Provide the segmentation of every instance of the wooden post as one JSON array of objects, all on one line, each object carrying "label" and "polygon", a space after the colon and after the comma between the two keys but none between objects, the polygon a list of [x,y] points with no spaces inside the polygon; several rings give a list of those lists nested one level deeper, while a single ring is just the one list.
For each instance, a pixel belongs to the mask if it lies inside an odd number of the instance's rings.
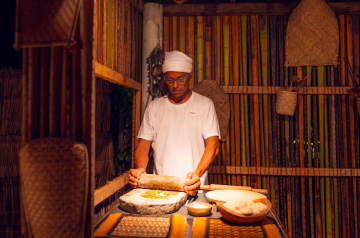
[{"label": "wooden post", "polygon": [[147,91],[148,83],[148,65],[145,60],[150,56],[150,54],[158,44],[161,48],[163,44],[163,7],[161,4],[151,3],[144,4],[143,21],[143,42],[142,65],[142,103],[141,116],[144,113],[147,99],[148,97],[148,89]]}]

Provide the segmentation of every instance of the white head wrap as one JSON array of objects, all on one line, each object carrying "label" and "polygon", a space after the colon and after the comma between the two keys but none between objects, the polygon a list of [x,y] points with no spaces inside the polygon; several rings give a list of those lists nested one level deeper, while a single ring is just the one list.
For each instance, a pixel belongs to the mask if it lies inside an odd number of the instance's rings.
[{"label": "white head wrap", "polygon": [[162,68],[163,73],[165,73],[168,71],[183,72],[190,73],[192,70],[192,59],[185,54],[176,50],[169,52],[165,52],[165,59]]}]

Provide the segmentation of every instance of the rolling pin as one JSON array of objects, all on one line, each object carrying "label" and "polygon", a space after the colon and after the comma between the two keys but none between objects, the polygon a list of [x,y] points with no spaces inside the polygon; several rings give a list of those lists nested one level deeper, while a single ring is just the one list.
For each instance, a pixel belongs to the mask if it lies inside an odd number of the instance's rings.
[{"label": "rolling pin", "polygon": [[[156,189],[163,190],[180,191],[184,191],[184,184],[186,179],[178,177],[170,176],[157,175],[147,174],[142,174],[139,180],[137,187],[141,188]],[[260,193],[266,195],[268,194],[268,190],[264,189],[255,189],[250,187],[244,186],[221,185],[217,184],[213,184],[209,185],[201,185],[200,188],[202,190],[243,190],[255,192]]]}]

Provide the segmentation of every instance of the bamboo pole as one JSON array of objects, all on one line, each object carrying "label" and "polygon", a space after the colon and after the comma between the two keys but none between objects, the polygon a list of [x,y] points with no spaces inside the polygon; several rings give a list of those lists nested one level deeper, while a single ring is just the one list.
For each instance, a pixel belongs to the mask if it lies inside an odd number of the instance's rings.
[{"label": "bamboo pole", "polygon": [[178,50],[177,42],[178,36],[177,38],[178,32],[178,23],[177,18],[178,17],[174,16],[172,18],[172,50]]},{"label": "bamboo pole", "polygon": [[185,17],[183,16],[181,17],[179,17],[179,23],[180,27],[179,25],[180,30],[179,28],[180,34],[180,51],[184,53],[185,53],[185,36],[186,38],[185,29]]},{"label": "bamboo pole", "polygon": [[48,59],[49,53],[49,48],[44,46],[41,50],[41,62],[40,83],[40,138],[44,137],[49,135],[49,100],[48,102],[49,94],[49,82],[48,78],[49,72],[49,57]]},{"label": "bamboo pole", "polygon": [[[336,128],[335,123],[336,125],[335,108],[335,97],[333,94],[331,97],[331,128],[330,132],[331,138],[331,143],[332,147],[331,151],[333,159],[332,163],[332,167],[335,168],[337,167],[337,158],[336,154],[337,149],[336,144],[337,137],[336,136]],[[337,179],[338,178],[334,178],[333,181],[333,191],[334,211],[334,237],[339,238],[339,223],[338,219],[339,215],[338,210],[338,201],[339,203],[338,195],[337,190],[338,192]],[[334,67],[331,67],[331,86],[335,86],[334,73]]]},{"label": "bamboo pole", "polygon": [[[324,168],[325,164],[325,102],[324,95],[319,95],[318,98],[319,112],[318,116],[319,120],[319,131],[320,151],[320,168]],[[325,198],[325,182],[323,177],[321,178],[320,179],[321,207],[322,215],[322,226],[323,234],[326,234],[326,228],[325,224],[328,224],[328,219],[330,219],[331,219],[331,216],[326,216],[326,212],[328,209],[328,207],[326,207]],[[324,77],[325,77],[324,72],[324,66],[319,66],[318,68],[317,66],[318,76],[318,86],[325,86]],[[330,220],[330,224],[331,224],[331,220]]]},{"label": "bamboo pole", "polygon": [[27,133],[29,137],[29,141],[39,137],[39,120],[38,122],[39,114],[39,109],[38,105],[39,101],[39,93],[38,95],[39,87],[39,63],[38,59],[39,55],[39,48],[30,48],[29,51],[29,62],[28,60],[29,65],[28,72],[29,72],[28,79],[28,116],[27,123],[28,121]]},{"label": "bamboo pole", "polygon": [[[307,102],[307,148],[308,154],[307,152],[308,162],[308,167],[311,168],[313,163],[312,156],[312,146],[311,146],[313,142],[312,139],[312,134],[311,117],[312,113],[311,100],[311,96],[307,94],[306,98]],[[314,224],[314,219],[313,213],[314,215],[313,206],[313,179],[310,177],[308,182],[309,186],[309,200],[310,220],[310,225],[311,237],[313,238],[315,229]],[[312,76],[312,67],[308,65],[307,70],[307,86],[311,86]]]},{"label": "bamboo pole", "polygon": [[[262,83],[263,86],[269,86],[268,77],[268,69],[269,67],[268,58],[269,45],[268,47],[269,38],[268,34],[269,16],[260,16],[260,37],[261,57],[261,61]],[[269,104],[268,95],[264,95],[263,98],[264,121],[264,136],[265,144],[264,142],[265,152],[263,157],[262,166],[269,167],[270,163],[269,142],[270,141],[269,130],[270,130],[269,123],[270,116],[269,115]],[[263,180],[267,187],[264,188],[271,189],[270,184],[269,177],[266,177],[266,180]]]},{"label": "bamboo pole", "polygon": [[[351,168],[356,168],[355,147],[355,131],[354,104],[354,100],[353,96],[349,95],[349,120],[350,132],[351,164]],[[347,53],[348,59],[352,69],[353,69],[353,29],[352,16],[348,15],[346,17],[347,25],[346,23],[347,31]],[[353,213],[354,221],[353,225],[354,225],[353,231],[356,232],[349,234],[353,237],[358,237],[357,231],[358,229],[358,218],[357,209],[350,209],[350,212]],[[353,207],[356,208],[357,206],[357,199],[356,178],[353,178],[352,181],[353,188],[350,190],[353,194]],[[348,75],[349,86],[354,86],[350,79],[351,75]]]},{"label": "bamboo pole", "polygon": [[[316,177],[314,183],[315,183],[314,187],[315,213],[316,233],[316,237],[321,237],[323,236],[322,225],[321,204],[320,185],[320,181],[318,177]],[[318,123],[317,119],[318,115],[317,103],[314,103],[312,108],[313,124],[313,136],[314,144],[313,142],[314,150],[314,167],[318,168],[320,164],[319,158],[318,155],[319,154],[318,147]],[[314,86],[316,83],[316,74],[314,70],[314,76],[313,74],[312,79]],[[317,96],[313,96],[312,101],[313,102],[317,102]]]},{"label": "bamboo pole", "polygon": [[[216,45],[215,52],[215,68],[216,66],[215,75],[215,79],[216,81],[220,86],[221,82],[220,76],[221,74],[221,20],[220,16],[216,16],[214,20],[215,22],[215,47]],[[221,163],[222,158],[221,157],[222,153],[219,153],[216,159],[218,165],[222,164]],[[218,173],[217,178],[218,183],[222,183],[222,176],[219,174]],[[224,142],[221,143],[221,149],[224,143]],[[222,138],[223,140],[226,138]]]},{"label": "bamboo pole", "polygon": [[[169,17],[164,17],[164,21],[163,19],[164,25],[163,33],[164,35],[164,41],[163,39],[164,44],[163,48],[165,52],[169,52],[169,43],[170,45],[169,40]],[[190,55],[189,56],[190,58]]]},{"label": "bamboo pole", "polygon": [[61,73],[59,65],[61,65],[62,59],[62,47],[51,47],[50,66],[50,78],[49,85],[50,89],[49,96],[50,96],[49,101],[49,109],[50,107],[49,114],[49,136],[53,137],[56,136],[60,136],[60,113],[59,111],[61,98],[59,88],[61,88]]},{"label": "bamboo pole", "polygon": [[188,35],[187,33],[188,39],[188,56],[193,59],[193,72],[191,78],[189,82],[189,85],[193,86],[194,84],[195,73],[194,68],[195,70],[194,49],[194,18],[195,17],[191,16],[189,17],[188,18]]},{"label": "bamboo pole", "polygon": [[[341,65],[340,63],[341,77],[341,86],[346,86],[345,80],[346,80],[344,59],[345,55],[345,16],[340,14],[339,18],[340,32],[340,59]],[[346,120],[347,122],[346,111],[346,97],[344,94],[341,99],[342,103],[342,110],[343,142],[344,148],[343,152],[344,164],[345,168],[348,168],[348,164],[347,162],[348,158],[347,147],[347,125]],[[341,203],[342,207],[342,237],[349,237],[348,223],[349,225],[349,210],[348,203]],[[346,178],[342,180],[341,193],[341,200],[344,201],[348,199],[348,188],[347,190],[348,183],[348,179]]]},{"label": "bamboo pole", "polygon": [[[304,128],[303,121],[304,123],[303,106],[303,95],[298,95],[299,116],[299,143],[300,167],[302,168],[306,167],[304,165],[304,136]],[[306,237],[306,220],[305,213],[306,215],[305,198],[305,181],[304,177],[301,177],[301,205],[302,225],[303,237]],[[297,67],[297,76],[301,79],[303,78],[302,71],[302,67]]]},{"label": "bamboo pole", "polygon": [[[232,60],[233,64],[233,70],[234,86],[239,86],[239,31],[239,16],[232,16],[231,22],[232,30],[232,42],[233,56]],[[235,94],[237,95],[234,95],[234,111],[235,129],[235,145],[233,145],[235,148],[235,164],[236,166],[240,166],[240,159],[241,161],[240,152],[240,123],[239,106],[240,108],[239,101],[239,95]],[[237,185],[241,185],[241,180],[240,175],[236,175],[236,183]]]},{"label": "bamboo pole", "polygon": [[[353,52],[354,52],[353,56],[354,62],[354,74],[357,75],[359,74],[360,54],[360,38],[359,34],[360,28],[359,16],[353,16],[353,44],[354,42],[353,48],[354,48]],[[354,206],[355,210],[357,206],[357,222],[356,226],[358,231],[356,235],[360,238],[360,228],[359,230],[360,222],[360,207],[358,204],[358,200],[356,205],[355,203]],[[358,158],[360,157],[360,140],[359,136],[355,136],[355,157]],[[357,178],[355,187],[356,189],[356,193],[359,198],[360,194],[360,178]],[[355,123],[355,132],[360,130],[359,125],[360,127],[359,123]],[[360,166],[359,160],[356,164],[356,168]],[[357,111],[357,116],[359,116],[360,115],[360,111]]]},{"label": "bamboo pole", "polygon": [[205,79],[209,80],[213,80],[211,70],[212,72],[212,68],[211,61],[212,63],[211,50],[211,42],[212,38],[211,27],[211,18],[210,16],[206,16],[205,19],[205,56],[206,54],[205,61],[205,75],[206,75]]},{"label": "bamboo pole", "polygon": [[[253,56],[252,63],[253,83],[254,87],[259,85],[259,76],[258,71],[259,71],[258,67],[259,63],[259,51],[258,53],[259,45],[259,37],[258,20],[258,16],[251,16],[251,25],[252,41],[251,39]],[[260,142],[259,119],[259,100],[258,95],[254,95],[253,97],[254,103],[254,122],[255,136],[256,162],[256,166],[260,167]],[[261,187],[261,182],[260,177],[257,177],[255,181],[257,189]]]},{"label": "bamboo pole", "polygon": [[204,79],[204,45],[203,26],[203,17],[201,16],[197,16],[197,81],[200,82]]},{"label": "bamboo pole", "polygon": [[[270,84],[275,87],[276,83],[276,54],[277,50],[276,49],[277,42],[276,37],[277,32],[276,25],[276,19],[273,15],[272,17],[270,17],[269,29],[270,37],[269,35],[270,47],[270,52],[271,58],[270,62],[271,76]],[[277,115],[273,106],[270,107],[271,113],[271,122],[270,124],[273,129],[272,137],[269,138],[274,142],[270,144],[275,145],[270,147],[271,149],[270,166],[275,166],[277,158],[277,138],[275,136],[277,132],[277,125],[276,121]],[[270,198],[272,203],[272,207],[274,207],[280,216],[279,210],[279,206],[277,201],[279,201],[279,196],[276,196],[276,190],[278,190],[278,178],[275,178],[272,176],[270,179],[270,194],[271,194]],[[275,105],[275,98],[272,96],[270,96],[269,104]],[[275,180],[276,179],[276,183]]]},{"label": "bamboo pole", "polygon": [[[224,75],[224,85],[227,86],[230,84],[230,36],[229,27],[230,29],[229,23],[230,25],[230,17],[228,16],[224,16],[223,19],[223,47]],[[230,160],[229,156],[230,152],[230,133],[228,133],[226,138],[225,151],[225,160],[227,165],[230,165]],[[227,179],[227,183],[225,184],[231,184],[230,180],[230,176],[228,174]]]},{"label": "bamboo pole", "polygon": [[220,61],[221,63],[221,52],[220,54],[221,48],[221,20],[220,16],[216,16],[215,18],[216,26],[215,31],[216,29],[216,35],[215,39],[216,45],[216,61],[215,68],[216,66],[215,77],[216,81],[220,86],[220,77],[221,69],[220,71],[221,66]]},{"label": "bamboo pole", "polygon": [[61,109],[60,114],[60,131],[61,137],[67,137],[68,135],[68,116],[67,109],[68,101],[67,97],[68,81],[68,77],[67,73],[68,67],[68,61],[67,54],[68,56],[68,51],[66,47],[62,47],[62,69],[61,76],[60,101],[61,99],[60,104]]}]

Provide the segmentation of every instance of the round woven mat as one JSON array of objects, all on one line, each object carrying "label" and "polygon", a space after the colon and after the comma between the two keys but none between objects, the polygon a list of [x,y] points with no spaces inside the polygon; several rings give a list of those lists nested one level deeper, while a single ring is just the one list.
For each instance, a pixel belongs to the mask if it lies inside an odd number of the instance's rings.
[{"label": "round woven mat", "polygon": [[218,119],[221,137],[220,141],[225,141],[228,130],[229,121],[230,115],[230,104],[228,98],[228,96],[220,86],[213,80],[202,80],[200,83],[193,87],[193,91],[209,98],[213,101]]}]

